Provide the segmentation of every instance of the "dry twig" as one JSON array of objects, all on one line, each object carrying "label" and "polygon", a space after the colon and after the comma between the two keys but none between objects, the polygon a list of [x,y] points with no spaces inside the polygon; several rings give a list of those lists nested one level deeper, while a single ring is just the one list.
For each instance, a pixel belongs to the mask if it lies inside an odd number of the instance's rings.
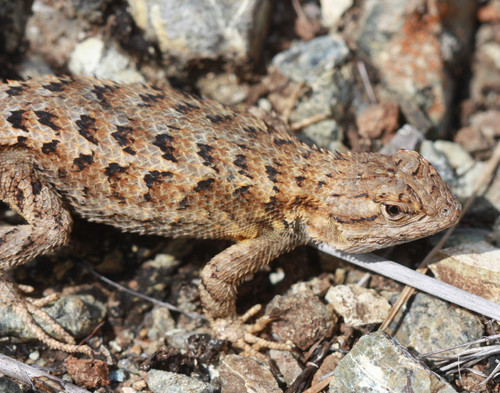
[{"label": "dry twig", "polygon": [[7,356],[0,354],[0,373],[22,382],[31,386],[33,391],[37,391],[51,393],[90,393],[89,391],[56,377],[51,375],[32,366],[27,365]]}]

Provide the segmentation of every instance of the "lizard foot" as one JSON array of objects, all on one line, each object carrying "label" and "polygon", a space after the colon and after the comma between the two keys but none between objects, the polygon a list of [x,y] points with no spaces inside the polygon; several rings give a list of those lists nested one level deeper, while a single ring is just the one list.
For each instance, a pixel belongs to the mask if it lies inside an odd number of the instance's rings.
[{"label": "lizard foot", "polygon": [[[8,280],[0,274],[0,296],[3,302],[12,307],[14,311],[18,314],[37,339],[52,348],[70,353],[80,352],[93,357],[93,353],[90,347],[83,345],[77,345],[73,337],[68,333],[48,314],[43,310],[39,308],[55,300],[58,295],[52,295],[39,299],[28,299],[23,296],[16,285]],[[61,341],[50,336],[47,332],[43,330],[35,320],[33,316],[37,317],[53,330],[55,334],[61,337]]]},{"label": "lizard foot", "polygon": [[222,318],[214,320],[211,324],[216,333],[219,338],[226,340],[232,343],[234,347],[243,350],[242,355],[247,356],[252,356],[262,360],[264,359],[263,353],[258,352],[262,349],[273,349],[291,351],[294,347],[291,342],[283,343],[279,343],[267,340],[255,335],[264,329],[268,323],[274,320],[274,319],[264,315],[256,320],[254,324],[247,324],[246,322],[261,310],[261,305],[255,305],[243,315],[237,318]]}]

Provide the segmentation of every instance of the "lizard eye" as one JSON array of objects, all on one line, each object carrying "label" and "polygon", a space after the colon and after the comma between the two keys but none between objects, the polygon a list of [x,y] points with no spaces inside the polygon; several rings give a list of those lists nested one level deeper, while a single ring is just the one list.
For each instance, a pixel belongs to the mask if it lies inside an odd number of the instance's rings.
[{"label": "lizard eye", "polygon": [[397,205],[384,205],[383,212],[384,212],[386,217],[392,220],[397,220],[403,217],[403,212],[401,208]]}]

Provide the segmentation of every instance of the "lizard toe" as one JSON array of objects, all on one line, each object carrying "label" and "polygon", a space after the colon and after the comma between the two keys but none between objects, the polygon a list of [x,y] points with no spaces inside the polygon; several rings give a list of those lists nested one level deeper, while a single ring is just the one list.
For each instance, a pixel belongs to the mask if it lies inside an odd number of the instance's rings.
[{"label": "lizard toe", "polygon": [[[45,311],[41,309],[41,305],[47,305],[50,299],[53,301],[55,297],[51,296],[40,299],[26,299],[19,291],[16,285],[0,275],[0,298],[16,312],[37,339],[49,346],[50,348],[64,351],[70,353],[83,353],[93,357],[93,352],[91,348],[85,345],[77,345],[73,337]],[[60,339],[53,338],[34,320],[35,315],[41,322],[46,324]]]},{"label": "lizard toe", "polygon": [[235,318],[222,318],[214,320],[211,325],[218,337],[230,342],[234,347],[242,350],[242,355],[255,357],[261,360],[266,359],[260,351],[264,349],[271,349],[291,351],[295,348],[291,342],[283,343],[267,340],[255,334],[261,332],[273,319],[267,316],[260,317],[254,324],[246,323],[249,317],[249,311],[252,317],[255,313],[254,307],[241,317]]}]

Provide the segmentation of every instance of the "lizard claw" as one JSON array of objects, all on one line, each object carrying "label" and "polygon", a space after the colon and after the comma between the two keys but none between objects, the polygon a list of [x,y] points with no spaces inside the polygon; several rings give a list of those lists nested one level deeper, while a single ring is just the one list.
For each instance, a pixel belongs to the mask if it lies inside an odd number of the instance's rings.
[{"label": "lizard claw", "polygon": [[265,315],[257,319],[255,323],[251,324],[245,323],[252,317],[261,310],[261,305],[256,305],[240,317],[234,318],[222,318],[214,320],[211,324],[218,337],[231,342],[234,347],[243,350],[242,355],[255,357],[264,361],[264,355],[258,351],[265,349],[273,349],[291,351],[294,347],[291,342],[283,343],[279,343],[267,340],[257,336],[256,334],[264,329],[274,318]]}]

